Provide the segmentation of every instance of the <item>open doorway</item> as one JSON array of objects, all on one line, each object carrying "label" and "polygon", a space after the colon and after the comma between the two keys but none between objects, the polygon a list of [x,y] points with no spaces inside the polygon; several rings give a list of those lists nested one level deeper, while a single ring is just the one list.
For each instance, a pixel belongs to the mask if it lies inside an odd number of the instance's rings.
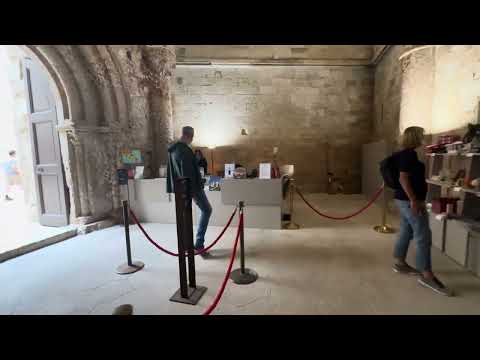
[{"label": "open doorway", "polygon": [[0,261],[19,255],[50,243],[63,240],[76,234],[75,228],[69,225],[68,189],[65,185],[57,128],[59,120],[59,111],[51,83],[46,72],[34,57],[27,53],[20,46],[0,46],[0,120],[1,126],[0,139],[0,226],[2,233],[0,240]]}]

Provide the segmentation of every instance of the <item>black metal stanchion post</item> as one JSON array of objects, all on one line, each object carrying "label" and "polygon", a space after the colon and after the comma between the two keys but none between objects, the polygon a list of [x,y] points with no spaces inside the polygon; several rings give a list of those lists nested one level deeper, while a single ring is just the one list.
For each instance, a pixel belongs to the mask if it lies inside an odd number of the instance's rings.
[{"label": "black metal stanchion post", "polygon": [[[177,227],[178,249],[180,283],[180,287],[170,299],[170,301],[183,303],[187,304],[196,305],[208,288],[196,285],[193,240],[192,204],[192,199],[189,188],[189,178],[178,178],[175,182],[175,195],[176,211]],[[187,279],[187,273],[186,252],[188,252],[188,282]]]},{"label": "black metal stanchion post", "polygon": [[119,266],[116,270],[117,274],[129,274],[134,273],[144,268],[144,263],[139,261],[132,261],[131,253],[131,249],[129,227],[129,204],[127,200],[124,200],[122,204],[123,206],[123,219],[124,223],[126,244],[127,258],[127,263]]},{"label": "black metal stanchion post", "polygon": [[[253,270],[245,268],[245,259],[244,238],[244,223],[240,230],[240,253],[241,267],[231,272],[230,278],[237,284],[249,284],[255,282],[258,278],[258,274]],[[239,215],[242,216],[244,212],[244,202],[240,200],[239,205]]]}]

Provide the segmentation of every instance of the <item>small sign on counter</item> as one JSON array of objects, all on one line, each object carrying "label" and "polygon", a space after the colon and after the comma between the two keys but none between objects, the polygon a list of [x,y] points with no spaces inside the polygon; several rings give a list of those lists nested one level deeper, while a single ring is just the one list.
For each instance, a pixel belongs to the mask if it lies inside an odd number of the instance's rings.
[{"label": "small sign on counter", "polygon": [[225,178],[233,178],[233,176],[235,169],[235,164],[225,164]]},{"label": "small sign on counter", "polygon": [[269,163],[261,163],[260,165],[259,178],[262,179],[271,179],[271,164]]}]

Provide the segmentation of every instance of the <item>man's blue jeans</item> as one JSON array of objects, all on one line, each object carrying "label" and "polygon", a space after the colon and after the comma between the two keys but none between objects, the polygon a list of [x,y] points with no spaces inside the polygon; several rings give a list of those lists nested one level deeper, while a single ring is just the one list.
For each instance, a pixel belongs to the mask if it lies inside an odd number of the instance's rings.
[{"label": "man's blue jeans", "polygon": [[204,248],[205,236],[212,211],[212,208],[205,193],[205,192],[202,188],[198,193],[194,194],[193,199],[195,203],[201,211],[197,232],[196,239],[195,248],[200,249]]},{"label": "man's blue jeans", "polygon": [[410,207],[410,201],[395,200],[401,215],[399,236],[395,245],[394,252],[394,258],[401,260],[405,260],[411,239],[415,238],[417,243],[416,262],[416,269],[421,272],[431,271],[431,253],[432,235],[430,227],[428,214],[425,209],[420,210],[418,215],[414,215]]}]

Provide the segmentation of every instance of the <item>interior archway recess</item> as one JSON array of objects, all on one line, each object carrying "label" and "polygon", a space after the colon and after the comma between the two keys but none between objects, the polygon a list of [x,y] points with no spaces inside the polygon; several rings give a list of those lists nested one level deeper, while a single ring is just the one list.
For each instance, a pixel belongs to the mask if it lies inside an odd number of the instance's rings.
[{"label": "interior archway recess", "polygon": [[60,116],[58,129],[60,138],[66,180],[70,195],[70,215],[72,223],[87,224],[110,218],[120,219],[120,193],[115,170],[120,166],[119,153],[122,148],[132,148],[155,152],[153,170],[158,169],[173,132],[171,104],[170,83],[175,67],[175,52],[173,46],[163,45],[152,47],[140,45],[25,45],[21,48],[41,63],[48,73],[58,100],[58,112]]}]

